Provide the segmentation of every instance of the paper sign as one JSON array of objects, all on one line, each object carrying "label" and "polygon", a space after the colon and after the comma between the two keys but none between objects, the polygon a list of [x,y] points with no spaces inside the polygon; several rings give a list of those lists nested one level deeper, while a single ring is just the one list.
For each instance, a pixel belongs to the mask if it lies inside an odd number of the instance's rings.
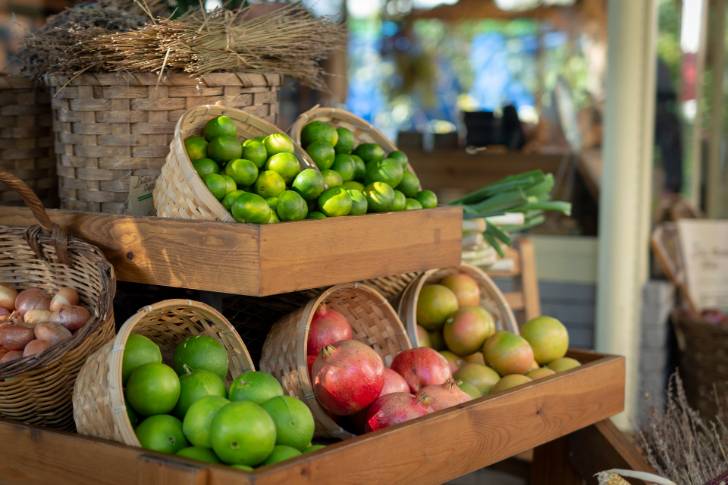
[{"label": "paper sign", "polygon": [[717,308],[728,312],[728,221],[687,219],[683,219],[677,222],[680,244],[680,248],[683,255],[687,285],[699,309]]},{"label": "paper sign", "polygon": [[130,176],[130,185],[128,198],[127,213],[131,215],[144,216],[154,215],[154,209],[152,197],[153,190],[156,182],[156,176]]}]

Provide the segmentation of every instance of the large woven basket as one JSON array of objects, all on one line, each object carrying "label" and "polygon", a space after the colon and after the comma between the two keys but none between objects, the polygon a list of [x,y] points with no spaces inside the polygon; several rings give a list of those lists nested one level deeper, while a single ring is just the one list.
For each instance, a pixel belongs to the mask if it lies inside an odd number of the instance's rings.
[{"label": "large woven basket", "polygon": [[81,302],[91,313],[91,320],[70,339],[60,343],[39,354],[0,365],[0,417],[32,424],[72,430],[72,393],[75,379],[86,358],[114,336],[113,301],[115,290],[114,270],[98,248],[67,234],[49,218],[40,201],[24,183],[7,172],[0,170],[0,180],[19,193],[30,208],[40,225],[27,228],[21,227],[0,226],[0,283],[22,289],[33,286],[42,288],[51,293],[64,286],[70,286],[78,291]]},{"label": "large woven basket", "polygon": [[[226,115],[235,122],[239,135],[245,138],[249,138],[281,132],[276,126],[246,111],[215,105],[194,107],[183,114],[176,125],[167,160],[156,183],[153,196],[155,208],[158,216],[165,217],[230,222],[234,222],[233,217],[212,194],[194,169],[184,146],[184,140],[191,135],[200,135],[205,124],[215,116]],[[308,155],[296,145],[295,152],[302,168],[315,167]]]},{"label": "large woven basket", "polygon": [[89,358],[79,374],[73,394],[74,417],[79,434],[109,439],[133,446],[140,446],[126,411],[122,380],[122,360],[127,339],[133,333],[144,335],[159,345],[165,362],[170,363],[176,346],[190,336],[206,334],[220,341],[227,350],[229,358],[228,384],[236,377],[245,371],[254,369],[253,363],[243,342],[225,317],[208,305],[190,300],[165,300],[143,308],[124,323],[114,340],[106,344]]},{"label": "large woven basket", "polygon": [[[46,89],[35,85],[27,79],[0,73],[0,169],[8,170],[24,181],[47,207],[56,207],[58,203],[58,196],[55,160],[53,156],[53,142],[51,108],[50,98]],[[0,185],[0,205],[22,204],[22,200],[18,193],[4,185]]]},{"label": "large woven basket", "polygon": [[323,303],[343,314],[352,326],[354,338],[372,347],[383,359],[386,365],[391,364],[392,359],[401,351],[412,347],[394,310],[384,298],[373,289],[365,285],[353,283],[331,287],[301,308],[284,317],[273,325],[263,345],[260,368],[275,375],[280,381],[287,393],[303,400],[311,409],[316,425],[316,436],[346,439],[352,435],[333,420],[318,403],[314,395],[307,365],[306,352],[309,327],[315,311]]},{"label": "large woven basket", "polygon": [[[83,74],[77,77],[49,76],[47,81],[51,89],[54,118],[55,142],[61,204],[63,208],[97,212],[119,213],[134,211],[139,198],[148,194],[165,161],[178,119],[187,110],[195,106],[220,102],[228,106],[242,109],[275,123],[278,112],[278,90],[281,80],[279,75],[216,73],[194,78],[182,73],[170,73],[160,79],[155,74]],[[151,188],[145,192],[145,184]]]},{"label": "large woven basket", "polygon": [[405,324],[410,341],[416,346],[420,346],[417,337],[417,323],[416,312],[419,293],[425,284],[434,283],[451,274],[464,273],[474,278],[480,288],[481,306],[490,312],[496,321],[496,329],[505,330],[519,334],[519,329],[516,319],[503,294],[491,278],[475,266],[463,264],[457,267],[430,270],[422,274],[408,286],[403,295],[398,306],[398,312],[401,319]]}]

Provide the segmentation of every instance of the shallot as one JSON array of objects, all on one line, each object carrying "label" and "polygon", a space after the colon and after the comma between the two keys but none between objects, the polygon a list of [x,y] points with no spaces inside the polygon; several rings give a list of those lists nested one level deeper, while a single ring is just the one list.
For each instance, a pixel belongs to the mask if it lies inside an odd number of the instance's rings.
[{"label": "shallot", "polygon": [[22,356],[22,351],[13,350],[4,354],[0,359],[0,364],[2,364],[16,360],[20,359]]},{"label": "shallot", "polygon": [[25,357],[36,355],[44,351],[50,347],[51,343],[43,340],[35,339],[28,343],[25,347],[22,356]]},{"label": "shallot", "polygon": [[65,327],[70,331],[74,331],[84,326],[91,316],[89,312],[84,306],[64,306],[57,311],[51,313],[50,323],[54,323],[59,324]]},{"label": "shallot", "polygon": [[9,350],[22,350],[34,337],[33,329],[16,325],[10,325],[0,328],[0,346],[1,346]]},{"label": "shallot", "polygon": [[7,310],[12,311],[15,307],[15,300],[17,295],[17,291],[13,288],[5,285],[0,285],[0,307]]},{"label": "shallot", "polygon": [[40,323],[44,323],[49,322],[52,314],[50,310],[33,309],[26,312],[23,318],[24,323],[32,326],[36,325]]},{"label": "shallot", "polygon": [[40,323],[34,327],[34,334],[37,339],[47,341],[53,344],[69,339],[72,337],[71,331],[61,325],[53,323]]},{"label": "shallot", "polygon": [[24,316],[26,312],[36,309],[45,310],[49,310],[50,306],[50,296],[42,289],[33,287],[22,291],[18,294],[15,300],[15,309],[20,316]]},{"label": "shallot", "polygon": [[61,287],[56,293],[53,297],[50,303],[50,310],[55,312],[60,310],[64,306],[73,306],[78,304],[79,300],[79,296],[76,290],[72,288],[68,287]]}]

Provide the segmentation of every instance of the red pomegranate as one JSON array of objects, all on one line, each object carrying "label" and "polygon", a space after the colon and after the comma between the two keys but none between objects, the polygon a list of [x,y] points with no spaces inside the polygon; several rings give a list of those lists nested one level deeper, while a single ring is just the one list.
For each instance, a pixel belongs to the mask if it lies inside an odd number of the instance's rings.
[{"label": "red pomegranate", "polygon": [[403,377],[396,372],[388,368],[384,368],[384,384],[380,393],[380,396],[398,392],[409,393],[410,391],[409,386]]},{"label": "red pomegranate", "polygon": [[366,418],[366,431],[374,431],[408,421],[428,414],[432,411],[427,401],[427,398],[419,398],[409,393],[403,392],[397,392],[381,396],[371,405],[367,411]]},{"label": "red pomegranate", "polygon": [[411,349],[400,352],[394,359],[390,368],[400,374],[407,382],[412,392],[416,393],[423,387],[431,385],[437,385],[444,384],[447,380],[453,378],[448,361],[438,352],[430,348],[421,347],[419,348]]},{"label": "red pomegranate", "polygon": [[315,395],[318,401],[325,410],[334,415],[345,416],[353,414],[369,405],[379,396],[384,384],[384,365],[380,356],[371,348],[357,340],[344,340],[325,347],[314,363],[312,368],[313,386]]},{"label": "red pomegranate", "polygon": [[309,330],[307,344],[307,355],[318,356],[322,349],[327,346],[343,340],[348,340],[352,339],[352,328],[344,315],[337,311],[329,308],[326,304],[321,304],[315,312],[310,325]]},{"label": "red pomegranate", "polygon": [[468,394],[461,390],[454,380],[450,379],[445,384],[428,386],[424,387],[418,392],[417,396],[422,399],[429,399],[430,405],[434,411],[438,411],[444,409],[466,402],[472,399]]}]

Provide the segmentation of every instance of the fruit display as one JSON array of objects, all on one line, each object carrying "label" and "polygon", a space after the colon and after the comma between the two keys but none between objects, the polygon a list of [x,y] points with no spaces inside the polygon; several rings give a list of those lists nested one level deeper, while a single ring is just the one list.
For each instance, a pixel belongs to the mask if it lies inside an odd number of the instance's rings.
[{"label": "fruit display", "polygon": [[170,364],[164,363],[161,350],[155,342],[140,334],[131,334],[127,341],[122,360],[122,376],[124,384],[124,393],[129,419],[143,448],[210,463],[222,463],[250,471],[253,467],[273,464],[318,449],[311,441],[314,433],[314,421],[310,410],[302,401],[284,394],[280,383],[271,375],[263,372],[247,371],[235,377],[228,387],[224,380],[228,373],[228,355],[224,346],[214,338],[206,335],[191,336],[176,346]]},{"label": "fruit display", "polygon": [[0,365],[43,353],[54,345],[69,339],[90,320],[91,314],[87,308],[80,304],[78,292],[70,287],[59,288],[53,296],[41,288],[31,287],[19,291],[7,285],[0,285]]}]

